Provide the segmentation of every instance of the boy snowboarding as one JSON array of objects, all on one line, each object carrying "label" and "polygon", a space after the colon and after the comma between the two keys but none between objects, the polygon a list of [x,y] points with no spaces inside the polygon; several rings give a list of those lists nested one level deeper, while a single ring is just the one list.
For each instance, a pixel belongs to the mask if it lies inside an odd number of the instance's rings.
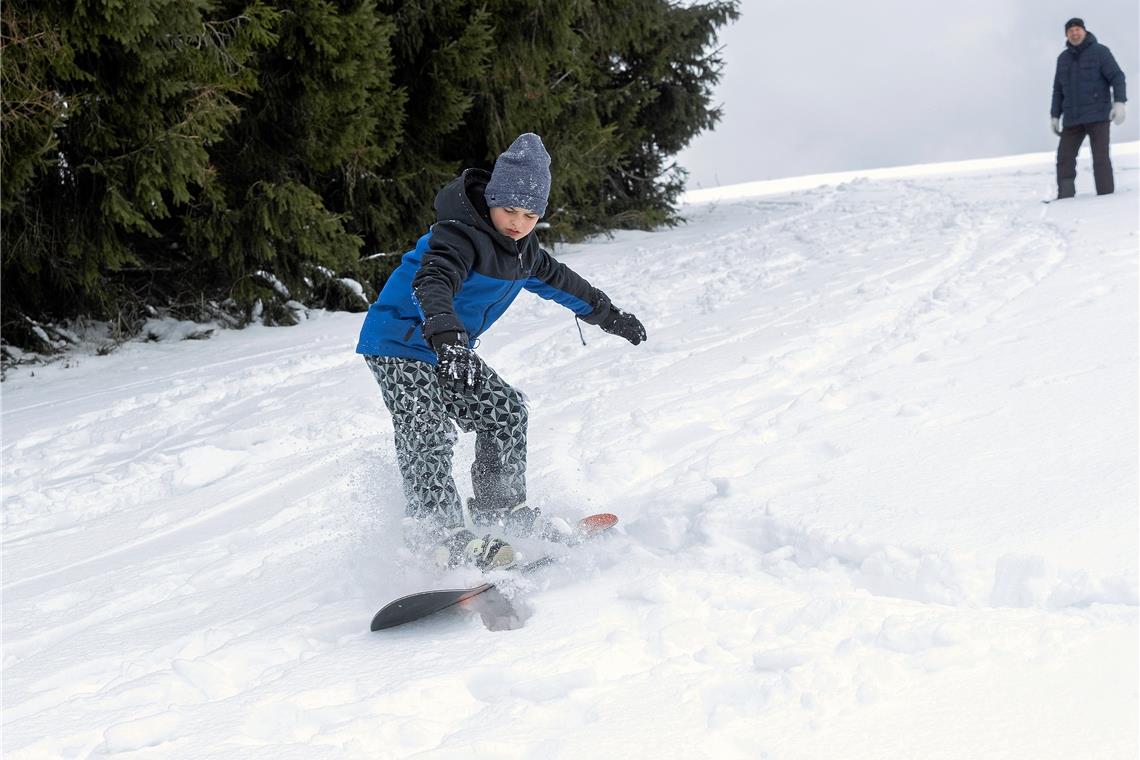
[{"label": "boy snowboarding", "polygon": [[470,168],[439,191],[434,202],[437,221],[404,257],[367,313],[356,349],[370,368],[393,419],[396,451],[406,502],[405,538],[414,551],[430,550],[440,566],[472,565],[484,569],[510,565],[515,553],[506,541],[489,533],[479,536],[465,528],[462,507],[451,472],[455,426],[476,434],[476,456],[471,470],[474,493],[469,515],[477,528],[497,527],[517,536],[544,532],[547,526],[538,509],[526,505],[526,449],[527,413],[525,398],[475,354],[476,339],[496,321],[523,288],[565,306],[586,322],[638,345],[647,335],[639,319],[613,306],[605,294],[539,247],[533,230],[546,209],[550,187],[549,156],[539,136],[525,132],[498,158],[492,173]]}]

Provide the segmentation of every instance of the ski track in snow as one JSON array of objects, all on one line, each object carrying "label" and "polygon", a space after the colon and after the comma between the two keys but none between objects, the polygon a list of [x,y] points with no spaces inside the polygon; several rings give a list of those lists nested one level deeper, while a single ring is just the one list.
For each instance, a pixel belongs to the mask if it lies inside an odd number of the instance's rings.
[{"label": "ski track in snow", "polygon": [[[1137,148],[1114,146],[1118,194],[1044,206],[1052,164],[872,180],[690,204],[685,225],[658,233],[623,233],[554,252],[646,323],[650,340],[637,349],[587,326],[583,348],[573,320],[556,306],[525,296],[482,342],[480,354],[531,399],[530,499],[554,514],[619,513],[620,529],[537,576],[503,583],[524,626],[491,631],[468,609],[373,635],[366,625],[379,605],[410,591],[477,582],[467,570],[435,576],[399,547],[400,492],[388,419],[371,376],[352,351],[362,315],[318,314],[300,327],[223,332],[209,341],[129,345],[113,355],[12,372],[3,390],[3,753],[6,758],[75,757],[583,757],[603,746],[612,757],[1133,757],[1138,753],[1137,562]],[[455,470],[462,476],[473,457],[473,438],[461,436]]]}]

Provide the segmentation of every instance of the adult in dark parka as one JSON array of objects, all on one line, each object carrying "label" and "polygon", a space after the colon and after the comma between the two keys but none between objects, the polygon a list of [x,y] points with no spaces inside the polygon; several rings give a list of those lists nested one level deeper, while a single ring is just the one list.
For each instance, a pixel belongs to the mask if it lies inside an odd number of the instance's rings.
[{"label": "adult in dark parka", "polygon": [[1098,196],[1114,192],[1113,174],[1109,155],[1110,121],[1118,125],[1124,122],[1126,109],[1125,76],[1108,47],[1100,44],[1092,33],[1087,31],[1081,18],[1072,18],[1065,24],[1066,49],[1058,56],[1054,81],[1051,110],[1052,129],[1060,138],[1057,156],[1058,198],[1069,198],[1075,196],[1076,157],[1087,133],[1092,147],[1095,186]]}]

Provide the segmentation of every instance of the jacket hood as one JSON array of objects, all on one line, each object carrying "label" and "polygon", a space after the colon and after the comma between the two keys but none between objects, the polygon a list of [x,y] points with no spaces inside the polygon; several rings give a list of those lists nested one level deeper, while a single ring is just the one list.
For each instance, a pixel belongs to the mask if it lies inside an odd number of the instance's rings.
[{"label": "jacket hood", "polygon": [[517,247],[514,240],[496,230],[490,220],[489,212],[484,195],[486,186],[491,176],[488,171],[477,169],[467,169],[459,176],[447,184],[437,193],[434,203],[437,221],[458,221],[488,234],[498,247],[513,255],[519,253],[519,248],[527,242],[525,238],[519,241]]}]

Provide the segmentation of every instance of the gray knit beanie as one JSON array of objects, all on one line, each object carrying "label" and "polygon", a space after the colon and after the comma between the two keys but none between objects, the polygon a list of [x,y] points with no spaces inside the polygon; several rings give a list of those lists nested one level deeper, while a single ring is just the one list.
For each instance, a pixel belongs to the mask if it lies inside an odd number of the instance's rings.
[{"label": "gray knit beanie", "polygon": [[512,207],[526,209],[542,216],[546,210],[551,184],[550,157],[538,135],[529,132],[521,135],[497,159],[490,179],[484,192],[488,207]]}]

